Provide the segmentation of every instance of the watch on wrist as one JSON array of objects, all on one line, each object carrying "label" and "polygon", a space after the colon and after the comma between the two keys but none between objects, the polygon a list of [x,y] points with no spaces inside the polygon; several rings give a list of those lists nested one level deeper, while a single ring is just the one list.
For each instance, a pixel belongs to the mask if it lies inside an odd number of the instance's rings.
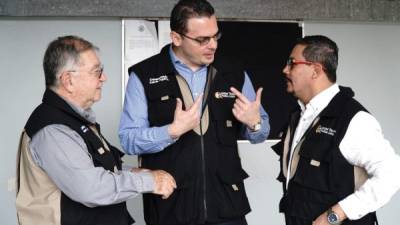
[{"label": "watch on wrist", "polygon": [[253,132],[256,132],[260,130],[261,128],[261,121],[258,122],[252,126],[250,130]]},{"label": "watch on wrist", "polygon": [[332,225],[336,225],[340,224],[340,219],[339,215],[332,210],[332,208],[329,208],[327,212],[327,219],[328,223]]}]

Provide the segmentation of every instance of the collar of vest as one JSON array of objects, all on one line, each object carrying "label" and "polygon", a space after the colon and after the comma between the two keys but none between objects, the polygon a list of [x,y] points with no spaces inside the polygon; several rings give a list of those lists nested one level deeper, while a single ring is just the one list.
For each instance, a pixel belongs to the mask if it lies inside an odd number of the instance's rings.
[{"label": "collar of vest", "polygon": [[[140,63],[146,65],[150,63],[149,67],[154,67],[155,65],[151,63],[154,58],[158,57],[159,62],[157,65],[158,71],[162,71],[165,75],[174,76],[177,72],[170,58],[169,50],[172,44],[168,44],[161,49],[160,54],[158,54],[148,58]],[[230,73],[238,71],[244,72],[244,68],[241,62],[221,53],[218,51],[215,53],[214,62],[210,64],[224,77],[224,73]],[[135,64],[128,69],[128,75],[135,71],[135,66],[139,64]]]},{"label": "collar of vest", "polygon": [[[88,125],[92,125],[92,123],[84,118],[72,109],[72,107],[63,99],[59,96],[53,91],[49,89],[46,89],[43,96],[42,100],[42,104],[37,107],[31,115],[26,124],[25,129],[29,137],[33,137],[33,135],[46,125],[51,124],[53,120],[56,120],[56,118],[62,118],[66,119],[65,114],[84,124]],[[55,109],[64,114],[53,113],[49,115],[48,112],[49,107]],[[99,125],[96,123],[95,125],[99,131],[100,129]]]},{"label": "collar of vest", "polygon": [[340,91],[336,94],[328,105],[320,114],[321,117],[337,117],[341,115],[342,111],[345,107],[346,103],[354,97],[354,93],[351,88],[347,87],[339,86]]},{"label": "collar of vest", "polygon": [[74,117],[80,121],[87,124],[90,123],[89,121],[84,118],[74,110],[72,108],[68,103],[53,91],[49,89],[46,89],[42,99],[42,103],[56,108]]},{"label": "collar of vest", "polygon": [[[354,93],[352,89],[348,87],[340,86],[339,87],[340,91],[335,95],[325,109],[320,113],[320,117],[336,117],[341,115],[343,109],[347,102],[353,98],[354,97]],[[301,110],[300,107],[297,107],[291,112],[292,118],[294,114],[299,114]],[[338,105],[340,106],[342,107],[338,107]]]},{"label": "collar of vest", "polygon": [[[156,66],[158,66],[159,71],[163,71],[166,72],[167,75],[174,75],[177,73],[172,62],[171,61],[169,53],[169,51],[171,44],[168,44],[162,48],[160,54],[158,54],[149,58],[144,60],[143,63],[149,62],[155,57],[159,57],[160,63]],[[135,71],[135,65],[132,65],[134,66],[129,67],[128,72],[129,75],[133,72]],[[149,66],[153,66],[155,65],[151,65]]]}]

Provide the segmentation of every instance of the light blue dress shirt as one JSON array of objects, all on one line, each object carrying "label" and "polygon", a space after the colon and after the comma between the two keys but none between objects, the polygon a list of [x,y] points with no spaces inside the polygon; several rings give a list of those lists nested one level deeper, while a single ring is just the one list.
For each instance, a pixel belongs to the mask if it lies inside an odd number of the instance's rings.
[{"label": "light blue dress shirt", "polygon": [[[119,135],[122,147],[127,154],[142,154],[155,153],[161,151],[176,141],[168,135],[168,128],[169,124],[161,127],[150,127],[148,119],[148,107],[143,85],[135,73],[131,72],[126,89],[124,105],[119,128]],[[207,65],[200,67],[197,71],[193,71],[186,65],[181,62],[170,48],[169,51],[171,59],[175,68],[178,72],[187,82],[192,93],[193,99],[195,99],[202,94],[206,83],[207,75]],[[262,122],[260,131],[252,132],[244,126],[244,137],[252,143],[258,143],[264,141],[268,136],[270,128],[268,115],[262,106],[260,112]],[[253,86],[246,72],[242,92],[249,100],[254,101],[256,96]]]}]

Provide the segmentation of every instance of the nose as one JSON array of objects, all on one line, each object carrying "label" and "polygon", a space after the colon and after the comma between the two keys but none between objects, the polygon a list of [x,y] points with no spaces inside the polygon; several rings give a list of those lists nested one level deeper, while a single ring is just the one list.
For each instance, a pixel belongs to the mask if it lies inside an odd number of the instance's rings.
[{"label": "nose", "polygon": [[217,41],[216,37],[212,37],[211,39],[210,37],[210,40],[208,44],[208,48],[216,49],[218,44],[218,39]]},{"label": "nose", "polygon": [[282,71],[284,75],[288,75],[290,71],[288,64],[287,66],[286,64]]},{"label": "nose", "polygon": [[103,72],[100,77],[100,81],[103,82],[104,82],[108,79],[105,72]]}]

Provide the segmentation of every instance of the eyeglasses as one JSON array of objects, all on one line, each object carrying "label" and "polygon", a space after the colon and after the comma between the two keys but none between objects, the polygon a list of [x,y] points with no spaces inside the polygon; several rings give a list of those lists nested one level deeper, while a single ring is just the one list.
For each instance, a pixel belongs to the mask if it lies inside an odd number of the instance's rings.
[{"label": "eyeglasses", "polygon": [[313,62],[307,61],[297,60],[293,58],[288,58],[288,61],[287,59],[286,64],[289,68],[290,70],[293,66],[294,65],[302,64],[309,65],[313,64]]},{"label": "eyeglasses", "polygon": [[193,38],[186,35],[182,33],[180,33],[176,32],[179,34],[186,38],[187,38],[196,42],[201,46],[206,46],[212,40],[210,39],[214,39],[214,41],[218,41],[222,36],[222,34],[219,30],[214,36],[208,37],[201,37]]},{"label": "eyeglasses", "polygon": [[96,69],[91,71],[79,70],[69,70],[69,72],[82,72],[80,71],[86,72],[90,74],[92,74],[96,76],[100,79],[104,71],[104,67],[102,66],[100,66],[100,67]]}]

